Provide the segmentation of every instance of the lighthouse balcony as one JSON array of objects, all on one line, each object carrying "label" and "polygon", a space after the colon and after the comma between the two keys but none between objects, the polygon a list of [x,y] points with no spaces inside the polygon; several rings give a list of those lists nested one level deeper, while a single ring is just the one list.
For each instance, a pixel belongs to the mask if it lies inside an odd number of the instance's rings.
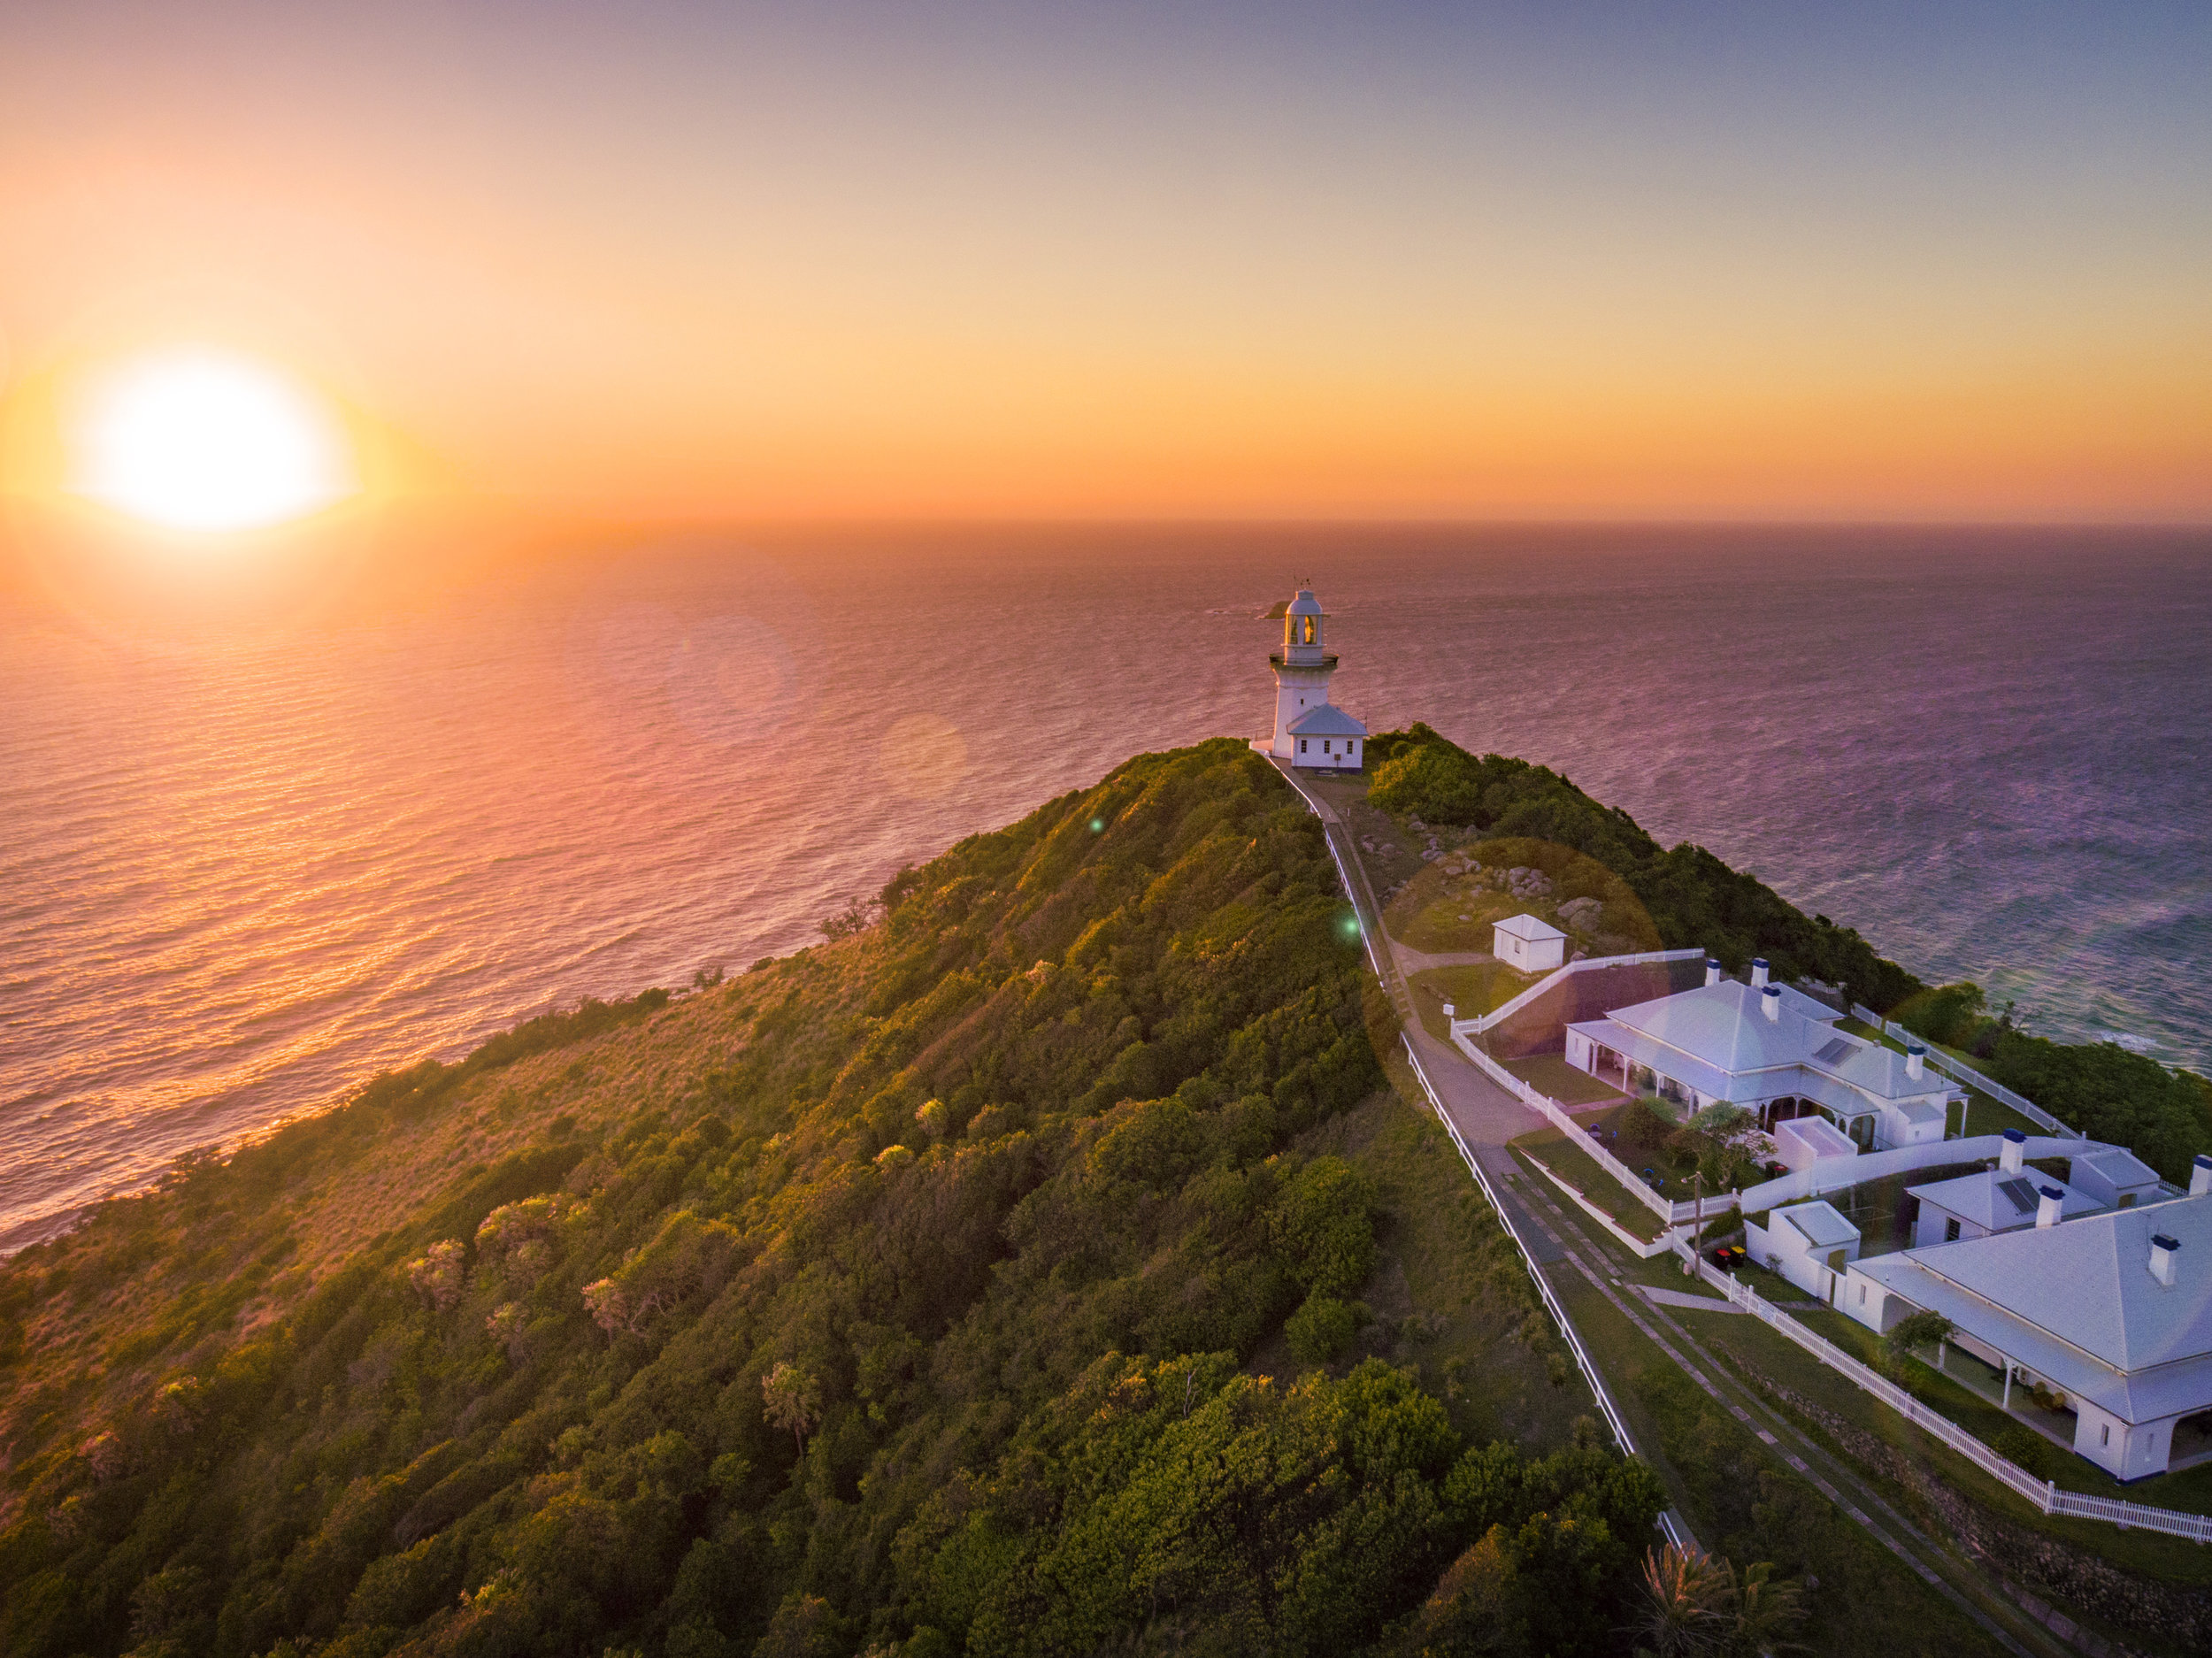
[{"label": "lighthouse balcony", "polygon": [[1334,653],[1290,656],[1287,659],[1283,652],[1271,653],[1269,658],[1271,667],[1279,671],[1286,668],[1296,670],[1310,669],[1333,671],[1338,664],[1338,657]]}]

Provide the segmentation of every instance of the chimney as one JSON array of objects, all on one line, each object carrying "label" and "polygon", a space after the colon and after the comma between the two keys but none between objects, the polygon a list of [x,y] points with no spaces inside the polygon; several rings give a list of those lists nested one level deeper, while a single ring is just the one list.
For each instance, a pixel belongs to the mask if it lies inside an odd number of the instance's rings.
[{"label": "chimney", "polygon": [[1781,1007],[1781,994],[1778,987],[1769,986],[1763,990],[1761,1001],[1764,1016],[1769,1022],[1778,1022]]},{"label": "chimney", "polygon": [[2064,1193],[2062,1187],[2045,1186],[2039,1188],[2040,1201],[2037,1213],[2036,1224],[2039,1229],[2047,1228],[2055,1224],[2060,1220]]},{"label": "chimney", "polygon": [[2003,1131],[2003,1143],[2001,1148],[2000,1171],[2007,1174],[2018,1174],[2022,1169],[2026,1136],[2023,1131],[2009,1128]]},{"label": "chimney", "polygon": [[2154,1278],[2163,1286],[2172,1287],[2176,1281],[2177,1257],[2180,1243],[2169,1234],[2153,1234],[2150,1240],[2149,1268]]},{"label": "chimney", "polygon": [[1917,1080],[1924,1077],[1926,1048],[1919,1043],[1909,1043],[1906,1051],[1906,1074],[1909,1078]]},{"label": "chimney", "polygon": [[1755,988],[1764,988],[1770,982],[1770,962],[1765,958],[1754,958],[1751,966],[1751,986]]},{"label": "chimney", "polygon": [[1709,987],[1721,984],[1724,976],[1722,963],[1715,958],[1707,957],[1704,965],[1705,972],[1704,984]]},{"label": "chimney", "polygon": [[2192,1169],[2189,1195],[2198,1196],[2212,1193],[2212,1154],[2200,1154],[2196,1155]]}]

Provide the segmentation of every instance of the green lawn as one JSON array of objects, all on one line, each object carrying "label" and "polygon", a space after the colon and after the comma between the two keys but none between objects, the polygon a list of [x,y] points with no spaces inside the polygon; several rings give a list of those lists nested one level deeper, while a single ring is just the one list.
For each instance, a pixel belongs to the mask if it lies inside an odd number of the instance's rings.
[{"label": "green lawn", "polygon": [[1448,1026],[1442,1011],[1445,1003],[1451,1003],[1458,1018],[1471,1018],[1491,1011],[1519,993],[1531,981],[1496,963],[1478,963],[1424,971],[1411,975],[1408,981],[1425,1028],[1440,1040],[1449,1040]]},{"label": "green lawn", "polygon": [[1548,1126],[1510,1141],[1510,1148],[1552,1171],[1634,1236],[1647,1242],[1657,1238],[1664,1226],[1655,1211],[1627,1191],[1560,1129]]},{"label": "green lawn", "polygon": [[1543,1054],[1501,1062],[1508,1071],[1563,1105],[1571,1107],[1590,1104],[1617,1106],[1627,1100],[1620,1091],[1588,1073],[1568,1064],[1563,1055]]}]

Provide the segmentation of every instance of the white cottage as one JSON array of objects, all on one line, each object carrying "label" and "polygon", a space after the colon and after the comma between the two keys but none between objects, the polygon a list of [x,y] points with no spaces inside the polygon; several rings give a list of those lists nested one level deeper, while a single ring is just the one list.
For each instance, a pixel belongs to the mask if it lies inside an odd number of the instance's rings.
[{"label": "white cottage", "polygon": [[2097,1199],[2024,1163],[2025,1135],[2021,1130],[2005,1130],[1998,1168],[1907,1188],[1907,1195],[1917,1201],[1913,1245],[1924,1247],[2051,1224],[2108,1207]]},{"label": "white cottage", "polygon": [[1311,589],[1302,587],[1285,609],[1283,648],[1270,657],[1278,687],[1272,735],[1253,741],[1252,748],[1302,768],[1322,770],[1360,770],[1363,767],[1364,724],[1330,702],[1328,687],[1339,658],[1325,649],[1325,614]]},{"label": "white cottage", "polygon": [[2002,1371],[2008,1403],[2016,1384],[2039,1385],[2063,1398],[2074,1450],[2123,1480],[2139,1478],[2212,1455],[2212,1181],[2200,1177],[2191,1196],[1858,1261],[1850,1266],[1838,1305],[1870,1329],[1885,1332],[1916,1310],[1933,1310],[1952,1321],[1951,1342]]},{"label": "white cottage", "polygon": [[1521,914],[1497,922],[1494,927],[1494,954],[1499,962],[1524,972],[1548,972],[1563,966],[1567,934],[1532,915]]},{"label": "white cottage", "polygon": [[1567,1025],[1565,1056],[1569,1063],[1594,1075],[1618,1078],[1630,1093],[1645,1087],[1694,1110],[1724,1101],[1755,1112],[1763,1126],[1811,1114],[1827,1117],[1863,1148],[1883,1149],[1944,1140],[1950,1102],[1964,1101],[1964,1092],[1927,1067],[1920,1049],[1902,1053],[1832,1028],[1841,1016],[1834,1009],[1791,988],[1769,983],[1769,963],[1757,959],[1748,985],[1724,978],[1718,963],[1708,961],[1705,986]]}]

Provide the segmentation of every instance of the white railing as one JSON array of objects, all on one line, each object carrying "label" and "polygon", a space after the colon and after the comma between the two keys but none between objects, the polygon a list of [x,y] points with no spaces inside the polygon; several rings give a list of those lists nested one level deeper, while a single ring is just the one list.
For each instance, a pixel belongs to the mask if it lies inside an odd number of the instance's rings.
[{"label": "white railing", "polygon": [[[1927,1062],[1958,1081],[1964,1082],[2005,1104],[2057,1135],[2077,1139],[2086,1139],[2085,1132],[2059,1119],[2019,1094],[1925,1042]],[[1901,1040],[1923,1041],[1905,1026],[1890,1021],[1863,1004],[1853,1003],[1852,1016]]]},{"label": "white railing", "polygon": [[1561,1332],[1619,1445],[1627,1455],[1636,1452],[1627,1428],[1583,1345],[1509,1214],[1429,1081],[1409,1037],[1401,1032],[1407,1057],[1432,1107],[1477,1184],[1518,1252],[1547,1310]]},{"label": "white railing", "polygon": [[1736,1207],[1736,1194],[1719,1192],[1703,1198],[1702,1202],[1670,1201],[1651,1188],[1639,1173],[1632,1171],[1567,1112],[1564,1107],[1511,1072],[1467,1037],[1455,1030],[1455,1045],[1494,1082],[1569,1136],[1571,1144],[1592,1158],[1600,1168],[1671,1226],[1703,1217],[1709,1218]]},{"label": "white railing", "polygon": [[1691,1249],[1684,1251],[1702,1279],[1725,1293],[1732,1303],[1748,1312],[2033,1503],[2044,1513],[2104,1520],[2121,1526],[2161,1531],[2201,1543],[2212,1543],[2212,1517],[2061,1491],[2049,1480],[2039,1480],[1982,1441],[1728,1274],[1720,1272]]},{"label": "white railing", "polygon": [[1563,965],[1486,1015],[1470,1020],[1453,1020],[1450,1027],[1455,1039],[1463,1031],[1478,1034],[1489,1030],[1559,983],[1578,973],[1601,968],[1666,963],[1678,960],[1702,959],[1706,953],[1701,948],[1583,959]]}]

